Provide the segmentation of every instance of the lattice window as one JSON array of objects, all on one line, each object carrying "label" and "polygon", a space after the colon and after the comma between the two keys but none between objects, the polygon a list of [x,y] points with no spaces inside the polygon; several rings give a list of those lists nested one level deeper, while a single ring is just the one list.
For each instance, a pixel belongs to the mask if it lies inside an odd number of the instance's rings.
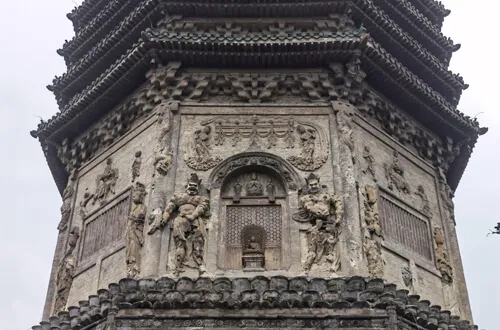
[{"label": "lattice window", "polygon": [[282,229],[281,214],[281,206],[277,205],[254,205],[242,206],[239,205],[235,206],[231,205],[227,207],[227,245],[234,247],[241,247],[241,234],[243,229],[250,225],[256,225],[261,227],[265,230],[266,238],[266,247],[278,247],[281,243],[281,233]]},{"label": "lattice window", "polygon": [[423,216],[419,216],[417,212],[413,212],[410,207],[405,205],[401,202],[397,201],[392,197],[382,192],[380,198],[380,214],[382,230],[385,240],[397,244],[418,255],[428,260],[432,261],[432,243],[428,221]]},{"label": "lattice window", "polygon": [[80,262],[84,262],[92,256],[102,250],[112,245],[124,237],[127,223],[127,219],[129,214],[131,201],[130,194],[126,193],[121,199],[114,203],[109,204],[103,211],[99,213],[84,225],[83,243],[81,253]]}]

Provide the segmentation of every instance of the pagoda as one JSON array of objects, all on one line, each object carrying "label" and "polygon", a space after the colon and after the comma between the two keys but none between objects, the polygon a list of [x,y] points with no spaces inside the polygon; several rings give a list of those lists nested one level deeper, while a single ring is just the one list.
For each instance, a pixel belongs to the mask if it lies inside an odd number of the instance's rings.
[{"label": "pagoda", "polygon": [[461,46],[441,33],[442,20],[451,12],[436,0],[194,0],[86,0],[69,14],[76,35],[56,52],[63,57],[68,70],[46,87],[54,94],[60,111],[30,133],[41,145],[62,200],[59,232],[42,320],[33,330],[105,329],[109,330],[275,328],[474,330],[455,226],[453,196],[478,137],[488,130],[456,108],[467,85],[461,77],[447,69],[452,55]]}]

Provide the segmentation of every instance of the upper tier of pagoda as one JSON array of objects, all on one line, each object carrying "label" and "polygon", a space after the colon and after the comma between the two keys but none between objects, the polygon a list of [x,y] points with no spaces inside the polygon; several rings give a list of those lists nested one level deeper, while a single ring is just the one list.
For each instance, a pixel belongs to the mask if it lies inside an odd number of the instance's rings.
[{"label": "upper tier of pagoda", "polygon": [[441,22],[448,12],[440,3],[433,0],[347,0],[342,2],[330,0],[311,1],[243,0],[224,1],[220,0],[111,0],[87,0],[68,15],[75,24],[76,35],[57,52],[66,59],[68,70],[48,87],[56,96],[60,112],[48,121],[41,124],[32,134],[42,140],[59,144],[63,138],[76,136],[121,101],[125,91],[131,92],[145,81],[145,73],[156,63],[179,61],[184,65],[197,67],[280,68],[299,68],[328,67],[329,63],[359,59],[362,70],[366,73],[366,82],[438,135],[460,141],[467,139],[472,147],[481,130],[476,120],[466,116],[456,109],[462,91],[468,87],[460,76],[449,71],[448,64],[451,54],[460,47],[440,32]]}]

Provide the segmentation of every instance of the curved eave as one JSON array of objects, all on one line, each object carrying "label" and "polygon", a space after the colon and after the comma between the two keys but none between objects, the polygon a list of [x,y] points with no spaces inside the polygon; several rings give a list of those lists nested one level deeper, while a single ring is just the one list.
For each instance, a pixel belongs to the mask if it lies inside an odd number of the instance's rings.
[{"label": "curved eave", "polygon": [[105,7],[108,0],[84,0],[80,6],[75,8],[74,10],[66,15],[68,19],[70,19],[73,23],[75,32],[79,32],[83,28]]},{"label": "curved eave", "polygon": [[448,52],[453,48],[454,44],[452,40],[444,36],[440,30],[430,23],[431,22],[406,0],[376,0],[375,3],[380,6],[383,10],[389,14],[400,18],[398,19],[404,23],[398,23],[407,29],[415,32],[414,35],[418,35],[418,41],[428,48],[434,48],[435,52],[444,54],[441,58],[445,59]]},{"label": "curved eave", "polygon": [[58,54],[67,58],[70,63],[77,61],[82,56],[91,48],[114,27],[122,21],[133,9],[135,5],[135,0],[113,0],[107,4],[105,8],[96,16],[70,40],[65,42],[62,48],[58,50]]},{"label": "curved eave", "polygon": [[[368,6],[363,8],[356,7],[355,14],[359,21],[365,22],[380,42],[385,40],[384,45],[394,54],[403,54],[407,58],[404,62],[408,67],[422,76],[433,88],[444,96],[455,106],[458,102],[462,89],[466,88],[462,78],[446,69],[435,57],[424,49],[395,24],[384,17],[383,13]],[[150,19],[155,20],[159,17],[162,6],[156,6],[156,0],[145,2],[134,10],[125,20],[110,33],[77,63],[69,68],[68,72],[55,79],[53,87],[57,98],[66,100],[92,81],[105,67],[109,66],[112,60],[120,53],[118,49],[119,45],[130,45],[129,37],[138,31],[138,26],[144,27],[144,19],[149,15]],[[168,3],[165,8],[168,12],[175,11],[170,5],[174,6],[178,3]],[[348,7],[337,4],[334,10],[341,11]],[[127,42],[119,38],[127,36]],[[260,39],[264,40],[267,36],[263,35]],[[60,102],[64,106],[64,101]]]},{"label": "curved eave", "polygon": [[450,10],[446,9],[442,3],[438,1],[432,0],[408,0],[414,4],[418,11],[428,18],[432,23],[438,27],[442,26],[444,18],[450,14]]}]

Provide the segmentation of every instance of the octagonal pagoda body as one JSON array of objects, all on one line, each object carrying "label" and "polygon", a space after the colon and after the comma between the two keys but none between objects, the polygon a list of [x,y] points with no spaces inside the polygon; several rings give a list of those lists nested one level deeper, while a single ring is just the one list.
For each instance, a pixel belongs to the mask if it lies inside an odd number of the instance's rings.
[{"label": "octagonal pagoda body", "polygon": [[48,321],[33,329],[133,329],[213,327],[416,329],[469,329],[472,318],[456,234],[452,197],[478,137],[487,130],[456,109],[462,90],[468,88],[461,77],[447,70],[451,54],[460,47],[440,32],[442,21],[449,12],[435,0],[375,1],[234,1],[86,0],[68,16],[74,24],[75,37],[58,50],[69,68],[48,87],[55,94],[60,112],[30,133],[40,141],[63,201],[58,240],[43,315]]}]

